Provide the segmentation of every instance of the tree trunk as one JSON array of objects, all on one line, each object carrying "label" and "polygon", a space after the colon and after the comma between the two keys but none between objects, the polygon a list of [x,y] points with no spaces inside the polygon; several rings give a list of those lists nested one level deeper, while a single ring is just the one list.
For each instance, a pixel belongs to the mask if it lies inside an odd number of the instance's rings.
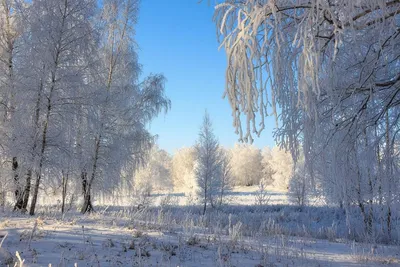
[{"label": "tree trunk", "polygon": [[91,212],[94,211],[93,206],[91,202],[91,186],[88,185],[87,177],[87,173],[86,172],[82,172],[81,174],[82,184],[82,190],[84,198],[84,202],[82,207],[81,209],[81,213],[84,214],[87,212]]},{"label": "tree trunk", "polygon": [[18,168],[18,164],[17,157],[13,157],[12,160],[12,166],[13,176],[15,187],[15,193],[14,191],[16,202],[14,206],[14,211],[17,210],[22,210],[23,208],[23,198],[22,191],[19,179]]},{"label": "tree trunk", "polygon": [[387,189],[388,190],[386,203],[387,207],[386,221],[388,238],[390,239],[392,234],[391,231],[392,226],[391,225],[392,220],[391,219],[392,214],[391,210],[392,198],[392,189],[391,191],[392,183],[392,168],[391,151],[391,147],[389,131],[390,130],[389,125],[389,112],[387,109],[386,114],[386,137],[385,135],[386,141],[386,161]]},{"label": "tree trunk", "polygon": [[27,173],[26,180],[24,191],[23,205],[22,208],[25,213],[27,210],[28,203],[30,194],[31,186],[32,173],[32,169],[29,169]]},{"label": "tree trunk", "polygon": [[[369,166],[367,168],[368,181],[369,191],[369,197],[368,201],[369,207],[369,211],[367,220],[368,222],[368,230],[369,230],[368,234],[371,238],[372,237],[373,227],[372,228],[373,222],[373,206],[374,192],[374,188],[371,175],[371,170]],[[368,149],[369,144],[368,139],[367,130],[365,127],[364,131],[365,143],[365,149]]]},{"label": "tree trunk", "polygon": [[4,186],[2,182],[0,182],[0,206],[3,213],[5,210],[5,202],[6,192]]},{"label": "tree trunk", "polygon": [[53,72],[52,79],[52,85],[48,99],[46,118],[44,125],[42,137],[42,144],[40,156],[39,166],[38,173],[35,185],[29,213],[30,215],[34,215],[35,211],[35,206],[36,206],[39,188],[40,182],[42,175],[42,169],[44,161],[44,154],[47,144],[47,137],[48,125],[50,116],[51,108],[52,110],[51,97],[55,87],[55,72]]},{"label": "tree trunk", "polygon": [[69,180],[68,173],[66,174],[65,175],[63,170],[62,175],[62,202],[61,211],[63,215],[65,211],[65,205],[68,186],[68,178]]},{"label": "tree trunk", "polygon": [[[9,88],[6,99],[4,99],[6,106],[4,116],[4,122],[10,122],[12,119],[12,114],[15,108],[14,101],[15,90],[14,89],[15,86],[14,81],[14,62],[13,58],[14,52],[14,44],[17,37],[15,30],[12,24],[12,15],[13,3],[6,1],[2,1],[2,5],[4,18],[4,24],[2,29],[4,34],[6,45],[6,49],[4,52],[8,53],[7,61],[8,69],[6,72],[8,77],[8,81],[6,81],[6,84]],[[16,202],[14,206],[14,210],[22,210],[22,191],[18,171],[18,161],[16,155],[12,159],[12,164],[13,178],[15,186],[15,193]],[[15,142],[15,137],[13,133],[12,141]]]},{"label": "tree trunk", "polygon": [[[32,174],[32,166],[30,166],[28,170],[26,175],[26,179],[24,191],[23,208],[24,211],[26,211],[28,205],[31,188]],[[42,100],[43,82],[41,78],[37,97],[35,113],[35,130],[39,132],[39,126],[40,108],[41,98]],[[35,157],[35,153],[37,146],[37,141],[33,140],[31,160],[31,164],[33,164]],[[43,71],[45,67],[43,65]]]},{"label": "tree trunk", "polygon": [[94,211],[93,206],[91,202],[91,196],[90,187],[89,187],[84,197],[84,201],[83,205],[81,209],[81,213],[83,214],[92,212]]},{"label": "tree trunk", "polygon": [[205,182],[204,195],[204,204],[203,211],[203,215],[205,215],[207,206],[207,186]]},{"label": "tree trunk", "polygon": [[41,178],[41,174],[39,173],[37,176],[36,181],[34,186],[34,190],[32,199],[30,209],[29,215],[30,214],[32,217],[35,213],[35,209],[37,201],[39,188]]},{"label": "tree trunk", "polygon": [[50,115],[51,106],[50,97],[48,100],[49,104],[48,105],[48,109],[45,123],[43,131],[42,142],[42,146],[41,150],[39,166],[38,173],[35,184],[34,189],[34,190],[29,213],[30,215],[34,215],[38,196],[39,187],[42,174],[41,174],[44,161],[44,154],[47,143],[47,136],[48,122]]},{"label": "tree trunk", "polygon": [[[81,213],[85,214],[84,213],[93,211],[93,208],[91,202],[91,187],[96,175],[98,159],[99,157],[100,145],[100,141],[102,137],[101,134],[95,139],[95,144],[96,146],[93,164],[92,173],[89,182],[87,182],[87,179],[84,179],[85,183],[84,182],[85,187],[84,194],[84,203],[81,210]],[[102,130],[103,126],[103,124],[101,124],[100,130]]]},{"label": "tree trunk", "polygon": [[370,231],[370,226],[366,212],[363,197],[362,199],[361,186],[361,174],[359,170],[357,172],[357,178],[358,176],[357,183],[357,190],[356,188],[358,207],[359,207],[363,218],[364,224],[365,233],[369,233]]}]

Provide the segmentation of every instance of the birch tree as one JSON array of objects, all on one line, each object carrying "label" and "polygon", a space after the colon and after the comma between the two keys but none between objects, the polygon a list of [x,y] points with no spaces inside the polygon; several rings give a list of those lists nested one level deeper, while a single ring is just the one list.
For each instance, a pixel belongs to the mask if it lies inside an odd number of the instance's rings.
[{"label": "birch tree", "polygon": [[[275,135],[280,145],[290,150],[295,161],[304,153],[306,169],[314,188],[319,182],[328,185],[329,177],[335,182],[324,188],[326,196],[334,197],[348,212],[350,204],[358,206],[363,218],[366,231],[372,237],[374,203],[384,204],[385,235],[391,237],[391,219],[395,196],[390,188],[397,188],[398,184],[393,179],[397,168],[393,161],[396,157],[393,148],[398,141],[398,112],[400,76],[399,69],[399,22],[400,2],[388,0],[352,1],[348,0],[330,1],[313,0],[309,1],[267,1],[249,0],[237,1],[225,0],[216,5],[215,19],[221,43],[228,57],[225,95],[230,102],[237,132],[244,141],[252,141],[252,135],[259,135],[265,127],[264,116],[271,114],[277,115],[279,105],[279,125]],[[352,182],[347,183],[349,177]]]},{"label": "birch tree", "polygon": [[[16,199],[17,204],[15,208],[18,209],[22,208],[22,194],[23,194],[20,171],[18,160],[17,137],[14,130],[16,126],[14,115],[17,107],[15,98],[19,87],[19,73],[16,64],[20,47],[20,38],[23,31],[21,21],[21,14],[20,10],[16,8],[16,3],[12,0],[2,0],[0,3],[0,27],[2,30],[0,36],[0,66],[1,72],[0,79],[1,117],[2,125],[1,129],[2,151],[1,155],[3,167],[10,166],[10,171],[2,173],[2,178],[0,182],[3,189],[7,188],[14,191],[14,195]],[[5,198],[5,191],[0,193]],[[13,180],[13,186],[11,187],[10,180]],[[10,175],[13,178],[9,179]]]},{"label": "birch tree", "polygon": [[[103,182],[106,182],[108,187],[116,184],[106,179],[106,177],[118,177],[124,165],[129,164],[135,165],[144,159],[143,155],[149,150],[153,142],[153,138],[146,128],[148,122],[163,110],[169,110],[170,102],[164,93],[165,78],[161,75],[150,75],[141,82],[137,82],[140,70],[135,49],[135,43],[132,38],[134,34],[134,25],[136,21],[138,8],[138,2],[134,0],[128,0],[122,1],[110,0],[103,2],[102,16],[100,23],[105,34],[101,37],[101,46],[99,56],[99,66],[100,74],[97,78],[99,91],[95,92],[99,97],[98,101],[102,103],[98,109],[93,110],[91,120],[94,139],[88,141],[92,145],[92,159],[88,166],[88,170],[82,171],[82,184],[84,195],[84,203],[80,212],[84,213],[92,210],[92,191],[93,183],[101,177]],[[116,153],[120,157],[115,157]]]},{"label": "birch tree", "polygon": [[134,30],[138,9],[138,1],[128,0],[124,1],[112,0],[99,2],[92,0],[46,0],[26,1],[0,0],[0,69],[0,114],[2,122],[0,129],[1,157],[0,200],[5,200],[5,192],[12,190],[15,198],[15,210],[26,212],[30,201],[29,213],[33,215],[39,202],[44,200],[47,194],[55,197],[61,187],[61,209],[64,213],[68,195],[73,200],[79,183],[84,197],[82,212],[92,211],[93,188],[100,193],[111,193],[121,186],[127,173],[133,173],[139,163],[143,162],[154,142],[154,137],[147,129],[149,122],[161,112],[169,110],[170,102],[164,93],[165,78],[158,74],[152,74],[139,81],[140,70],[134,38]]},{"label": "birch tree", "polygon": [[[31,25],[32,45],[32,56],[35,60],[33,67],[40,73],[38,81],[35,76],[32,84],[38,84],[36,114],[34,120],[34,125],[37,138],[34,142],[32,149],[33,154],[37,163],[36,174],[29,214],[34,215],[39,192],[39,188],[43,175],[43,168],[50,153],[49,147],[54,148],[55,138],[59,133],[58,123],[64,124],[62,114],[65,110],[62,105],[75,89],[85,82],[81,71],[86,66],[82,66],[81,61],[85,53],[89,51],[88,46],[91,42],[90,38],[91,27],[90,23],[94,2],[89,0],[85,1],[70,0],[60,1],[43,0],[33,2],[29,9],[29,17]],[[30,177],[33,170],[28,170],[26,185],[26,191],[24,203],[25,208],[29,193]]]}]

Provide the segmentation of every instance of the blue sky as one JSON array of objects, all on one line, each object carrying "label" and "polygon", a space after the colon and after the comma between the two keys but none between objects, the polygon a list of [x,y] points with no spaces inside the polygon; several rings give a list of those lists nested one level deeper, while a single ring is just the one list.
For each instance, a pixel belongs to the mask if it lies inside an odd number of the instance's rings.
[{"label": "blue sky", "polygon": [[[143,67],[144,74],[155,73],[162,73],[167,77],[166,92],[172,103],[172,108],[165,116],[161,115],[151,123],[150,129],[153,134],[158,134],[158,143],[160,147],[171,153],[182,147],[195,144],[204,113],[207,108],[213,123],[215,132],[222,146],[232,147],[238,139],[233,127],[230,107],[227,99],[221,98],[224,92],[226,59],[224,51],[218,49],[215,26],[212,20],[213,12],[213,6],[207,4],[208,0],[203,0],[202,4],[198,4],[198,0],[142,0],[136,33],[136,37],[139,47],[139,60]],[[274,146],[272,132],[274,125],[274,118],[268,118],[265,129],[260,138],[255,138],[254,144],[259,147]]]}]

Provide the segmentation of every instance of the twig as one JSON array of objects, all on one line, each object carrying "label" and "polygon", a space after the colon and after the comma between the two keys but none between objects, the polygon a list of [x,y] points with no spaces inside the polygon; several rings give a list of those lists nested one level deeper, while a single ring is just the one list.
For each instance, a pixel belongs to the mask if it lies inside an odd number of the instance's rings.
[{"label": "twig", "polygon": [[17,264],[16,262],[14,266],[15,267],[23,267],[23,264],[25,260],[22,260],[22,259],[18,251],[16,251],[16,256],[18,260]]},{"label": "twig", "polygon": [[84,225],[82,225],[82,231],[83,243],[85,246],[85,236],[84,229]]},{"label": "twig", "polygon": [[4,237],[3,237],[1,242],[0,243],[0,248],[1,248],[4,241],[8,235],[8,232],[7,232]]},{"label": "twig", "polygon": [[36,231],[38,223],[38,219],[39,219],[38,217],[35,221],[33,228],[31,232],[30,237],[28,243],[28,248],[30,251],[31,247],[31,242],[33,238],[33,236]]}]

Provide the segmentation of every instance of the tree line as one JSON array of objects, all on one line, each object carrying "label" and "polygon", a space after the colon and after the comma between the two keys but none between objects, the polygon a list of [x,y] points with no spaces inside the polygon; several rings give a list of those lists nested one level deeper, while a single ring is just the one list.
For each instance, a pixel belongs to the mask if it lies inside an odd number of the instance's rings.
[{"label": "tree line", "polygon": [[192,146],[179,149],[171,156],[165,151],[155,146],[150,153],[149,161],[137,170],[133,178],[135,187],[142,194],[149,195],[154,191],[167,191],[184,192],[193,204],[204,203],[204,213],[207,206],[218,206],[226,202],[226,195],[236,186],[271,186],[279,190],[288,191],[291,185],[295,185],[293,180],[295,168],[290,153],[283,150],[278,147],[271,148],[267,147],[261,150],[253,145],[240,143],[235,144],[231,149],[222,147],[213,131],[211,117],[206,113],[201,126],[197,142]]}]

